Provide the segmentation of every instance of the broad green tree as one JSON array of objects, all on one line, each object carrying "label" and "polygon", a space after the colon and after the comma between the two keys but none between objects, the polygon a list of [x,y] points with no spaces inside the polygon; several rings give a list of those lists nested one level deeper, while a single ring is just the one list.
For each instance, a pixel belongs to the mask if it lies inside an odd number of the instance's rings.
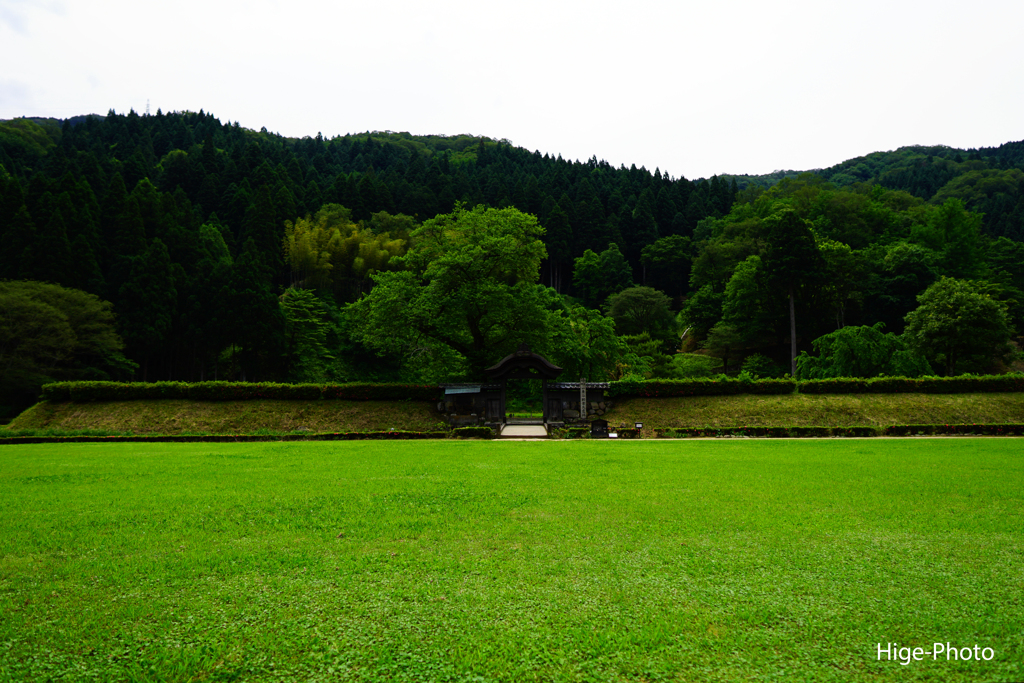
[{"label": "broad green tree", "polygon": [[544,232],[535,217],[512,208],[495,209],[478,206],[470,210],[460,205],[452,213],[433,217],[412,233],[413,246],[400,261],[405,270],[376,272],[372,277],[376,286],[353,306],[362,323],[360,334],[365,344],[380,350],[406,354],[431,353],[441,347],[458,355],[470,376],[481,379],[484,370],[525,341],[539,348],[545,337],[544,323],[546,316],[535,286],[546,251],[541,238]]},{"label": "broad green tree", "polygon": [[967,210],[961,200],[951,198],[933,210],[926,224],[915,226],[912,232],[913,239],[929,248],[941,253],[940,265],[944,275],[955,278],[970,278],[979,276],[982,272],[984,256],[981,233],[982,216]]},{"label": "broad green tree", "polygon": [[680,235],[674,234],[659,239],[655,242],[644,247],[641,252],[641,263],[645,271],[645,282],[664,291],[671,296],[678,296],[685,293],[690,276],[691,254],[692,246],[690,238]]},{"label": "broad green tree", "polygon": [[741,330],[736,325],[721,321],[710,329],[704,344],[711,354],[721,359],[723,364],[723,372],[728,372],[729,360],[739,354],[740,350],[746,346],[747,342]]},{"label": "broad green tree", "polygon": [[650,287],[631,287],[608,297],[608,314],[614,322],[619,334],[632,335],[647,333],[653,338],[675,340],[675,319],[669,308],[671,301],[667,295]]},{"label": "broad green tree", "polygon": [[1010,351],[1008,343],[1012,333],[1008,320],[1006,306],[988,294],[986,283],[942,277],[918,297],[919,307],[907,315],[904,336],[911,348],[925,356],[948,375],[969,371],[987,370],[994,359],[1006,357]]},{"label": "broad green tree", "polygon": [[883,323],[877,323],[873,326],[847,326],[818,338],[811,343],[818,356],[812,356],[804,352],[798,357],[798,379],[817,379],[841,377],[854,377],[869,378],[881,375],[915,377],[931,374],[931,369],[924,357],[908,349],[905,339],[891,333],[885,333]]},{"label": "broad green tree", "polygon": [[704,337],[722,317],[723,311],[723,295],[715,292],[711,284],[707,284],[702,287],[689,298],[684,308],[679,315],[680,324],[684,335],[699,338]]},{"label": "broad green tree", "polygon": [[37,400],[40,387],[43,383],[60,380],[95,380],[126,379],[135,365],[122,354],[124,345],[115,328],[112,305],[89,293],[52,284],[28,281],[0,281],[0,403],[21,407]]},{"label": "broad green tree", "polygon": [[584,378],[590,381],[601,381],[609,379],[615,368],[617,360],[624,351],[623,342],[616,336],[614,322],[597,311],[578,304],[553,313],[549,326],[551,334],[550,350],[551,356],[565,371],[567,378]]}]

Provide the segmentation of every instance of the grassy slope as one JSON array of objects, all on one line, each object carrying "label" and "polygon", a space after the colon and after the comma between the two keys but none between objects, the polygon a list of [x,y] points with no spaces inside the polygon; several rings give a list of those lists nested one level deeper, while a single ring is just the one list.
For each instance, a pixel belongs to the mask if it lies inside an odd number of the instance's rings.
[{"label": "grassy slope", "polygon": [[[116,444],[13,446],[0,450],[0,680],[284,680],[619,680],[1010,681],[1024,676],[1024,578],[1024,464],[1020,439],[955,439],[711,442]],[[876,659],[878,641],[930,648],[933,641],[994,648],[992,662],[923,661],[907,666]]]},{"label": "grassy slope", "polygon": [[[1024,393],[991,393],[952,395],[917,394],[738,396],[620,399],[606,417],[612,425],[642,422],[648,427],[841,426],[908,424],[988,424],[1024,421]],[[373,401],[270,401],[196,402],[169,400],[151,401],[69,404],[39,403],[8,424],[9,429],[102,430],[121,432],[174,434],[183,432],[250,433],[262,430],[287,432],[303,428],[313,431],[357,431],[403,429],[420,431],[434,428],[442,420],[430,403]]]},{"label": "grassy slope", "polygon": [[432,429],[441,421],[432,404],[424,402],[356,401],[256,401],[194,402],[182,400],[76,403],[53,404],[43,401],[16,418],[8,425],[8,429],[56,429],[65,430],[88,429],[168,434],[187,432],[234,433],[250,433],[260,430],[286,432],[303,428],[316,432],[364,431],[398,429],[419,431]]},{"label": "grassy slope", "polygon": [[643,422],[646,428],[677,427],[804,426],[883,426],[895,424],[982,424],[1024,421],[1024,393],[987,393],[950,395],[920,394],[807,395],[799,394],[772,396],[739,395],[674,398],[621,398],[605,417],[614,425]]}]

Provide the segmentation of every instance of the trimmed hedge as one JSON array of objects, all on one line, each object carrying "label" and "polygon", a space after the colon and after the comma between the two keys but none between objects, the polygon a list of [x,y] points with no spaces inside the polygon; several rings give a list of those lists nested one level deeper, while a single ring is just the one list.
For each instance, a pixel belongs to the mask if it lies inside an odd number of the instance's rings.
[{"label": "trimmed hedge", "polygon": [[199,401],[229,401],[267,399],[284,400],[401,400],[434,401],[439,398],[441,390],[435,385],[352,383],[331,385],[229,382],[218,381],[191,383],[178,382],[134,383],[102,382],[63,382],[46,384],[42,388],[42,399],[53,402],[123,401],[165,399],[185,399]]},{"label": "trimmed hedge", "polygon": [[780,426],[776,427],[694,428],[654,429],[656,438],[719,437],[795,438],[806,437],[864,437],[877,436],[881,433],[879,428],[870,426],[854,427],[833,427],[801,426],[791,427]]},{"label": "trimmed hedge", "polygon": [[[439,386],[391,383],[301,384],[228,382],[223,381],[190,383],[180,382],[128,383],[87,381],[50,383],[42,386],[42,399],[54,402],[129,401],[135,400],[184,399],[199,401],[222,401],[268,399],[285,400],[398,400],[435,401],[441,397]],[[1005,375],[909,378],[882,377],[869,379],[841,378],[803,381],[798,383],[790,379],[761,379],[622,380],[610,383],[606,396],[667,397],[751,394],[788,394],[796,390],[808,394],[902,393],[977,393],[1024,392],[1024,373],[1014,373]]]},{"label": "trimmed hedge", "polygon": [[964,425],[895,425],[884,427],[863,426],[849,427],[819,427],[815,426],[712,428],[691,428],[655,429],[655,437],[661,438],[718,437],[803,438],[938,435],[979,435],[1002,436],[1024,436],[1024,424],[1010,423],[1006,424]]},{"label": "trimmed hedge", "polygon": [[448,433],[443,431],[417,432],[396,430],[391,431],[300,434],[257,435],[157,435],[79,436],[26,436],[0,437],[0,445],[51,443],[97,442],[108,443],[123,442],[243,442],[294,441],[353,440],[379,440],[442,439],[449,437]]},{"label": "trimmed hedge", "polygon": [[1024,373],[1013,373],[1004,375],[910,378],[894,377],[883,377],[867,379],[853,378],[840,378],[802,381],[798,383],[791,379],[773,379],[751,380],[733,378],[678,380],[624,380],[611,383],[606,395],[610,397],[628,396],[639,397],[671,397],[749,394],[787,394],[797,390],[803,394],[908,393],[930,393],[934,394],[1024,392]]},{"label": "trimmed hedge", "polygon": [[610,383],[606,396],[613,397],[623,396],[660,397],[749,394],[790,394],[796,389],[796,382],[790,379],[772,379],[752,380],[728,378],[724,379],[657,380],[623,380]]},{"label": "trimmed hedge", "polygon": [[799,383],[799,393],[814,394],[896,393],[981,393],[1024,392],[1024,374],[1013,373],[1004,375],[909,378],[895,377],[883,377],[867,379],[847,378],[840,378],[804,381]]},{"label": "trimmed hedge", "polygon": [[978,435],[1001,436],[1024,436],[1024,423],[1009,423],[1005,424],[984,424],[978,425],[974,424],[968,425],[962,424],[918,425],[894,425],[885,427],[882,433],[887,436],[943,435]]}]

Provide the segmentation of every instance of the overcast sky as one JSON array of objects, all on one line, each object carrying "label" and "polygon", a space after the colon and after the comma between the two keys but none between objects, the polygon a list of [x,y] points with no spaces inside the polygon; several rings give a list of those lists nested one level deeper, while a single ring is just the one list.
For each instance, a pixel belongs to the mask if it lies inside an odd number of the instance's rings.
[{"label": "overcast sky", "polygon": [[570,2],[566,0],[519,0],[515,3],[389,0],[355,2],[180,0],[176,3],[117,0],[0,0],[0,118],[136,111],[204,110],[226,121],[296,137],[380,130],[484,135],[571,159],[597,158],[693,178],[722,173],[767,173],[777,169],[823,168],[858,155],[915,144],[944,144],[959,147],[993,146],[1024,138],[1024,1],[999,0],[728,1]]}]

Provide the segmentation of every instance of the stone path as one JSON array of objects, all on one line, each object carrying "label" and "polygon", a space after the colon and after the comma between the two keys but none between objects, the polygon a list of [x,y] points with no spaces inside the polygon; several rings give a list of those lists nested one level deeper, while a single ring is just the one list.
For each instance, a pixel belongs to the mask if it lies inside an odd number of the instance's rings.
[{"label": "stone path", "polygon": [[547,429],[542,425],[505,425],[501,431],[501,438],[546,438],[548,435]]}]

